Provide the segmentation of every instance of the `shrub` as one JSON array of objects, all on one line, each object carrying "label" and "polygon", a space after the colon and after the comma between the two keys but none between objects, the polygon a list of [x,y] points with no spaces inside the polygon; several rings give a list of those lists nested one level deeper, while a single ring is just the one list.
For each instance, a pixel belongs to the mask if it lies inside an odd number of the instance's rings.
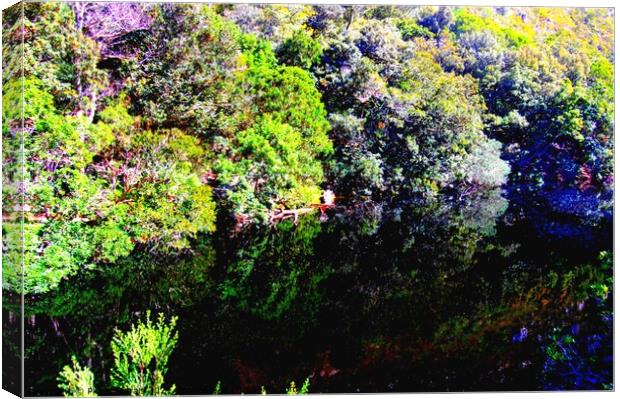
[{"label": "shrub", "polygon": [[309,380],[307,377],[301,388],[298,390],[294,381],[291,381],[290,386],[287,390],[287,395],[303,395],[308,394],[309,386]]},{"label": "shrub", "polygon": [[167,364],[170,356],[178,340],[178,332],[174,331],[176,324],[177,318],[173,317],[167,323],[163,314],[159,314],[157,322],[153,324],[150,319],[150,312],[147,310],[146,322],[140,322],[136,325],[132,325],[131,330],[127,332],[116,331],[111,345],[114,357],[114,366],[112,370],[111,379],[113,386],[129,391],[132,396],[158,396],[171,395],[175,393],[175,386],[173,385],[168,389],[164,388],[164,378],[167,371]]},{"label": "shrub", "polygon": [[75,356],[71,356],[72,366],[65,365],[58,378],[59,383],[58,387],[62,390],[65,397],[96,397],[97,395],[94,388],[94,375],[88,367],[82,367],[78,362]]}]

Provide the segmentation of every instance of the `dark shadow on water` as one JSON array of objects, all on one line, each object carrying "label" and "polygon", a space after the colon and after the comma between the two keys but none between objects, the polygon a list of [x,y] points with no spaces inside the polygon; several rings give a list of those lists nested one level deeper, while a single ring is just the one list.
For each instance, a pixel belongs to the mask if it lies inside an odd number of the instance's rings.
[{"label": "dark shadow on water", "polygon": [[[166,383],[175,383],[179,394],[210,394],[220,380],[223,393],[259,393],[262,385],[271,393],[283,393],[290,382],[310,378],[310,392],[376,392],[569,389],[610,389],[612,362],[611,251],[611,226],[589,231],[591,242],[547,236],[504,199],[500,190],[475,194],[460,201],[446,199],[410,204],[388,211],[330,211],[323,222],[315,215],[281,223],[276,227],[249,229],[233,237],[224,234],[200,238],[192,250],[179,259],[147,255],[146,250],[109,268],[88,273],[63,283],[52,295],[29,298],[26,311],[26,395],[58,395],[56,376],[73,353],[93,370],[99,394],[123,394],[110,389],[111,339],[115,326],[124,330],[149,310],[179,316],[179,342],[170,361]],[[9,332],[14,325],[4,323]]]}]

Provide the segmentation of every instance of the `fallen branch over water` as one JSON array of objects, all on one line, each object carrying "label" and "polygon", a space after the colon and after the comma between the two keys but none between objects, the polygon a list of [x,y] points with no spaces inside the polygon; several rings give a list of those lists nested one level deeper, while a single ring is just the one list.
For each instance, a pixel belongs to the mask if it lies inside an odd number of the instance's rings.
[{"label": "fallen branch over water", "polygon": [[293,217],[296,224],[300,215],[310,213],[316,210],[316,209],[320,210],[321,214],[324,214],[327,209],[335,207],[335,204],[312,204],[307,208],[302,208],[290,210],[275,210],[269,214],[269,223],[275,223]]},{"label": "fallen branch over water", "polygon": [[300,214],[305,214],[310,213],[316,210],[318,208],[312,207],[308,208],[302,208],[291,210],[276,210],[270,213],[269,218],[269,223],[274,223],[290,218],[294,218],[294,223],[297,223]]}]

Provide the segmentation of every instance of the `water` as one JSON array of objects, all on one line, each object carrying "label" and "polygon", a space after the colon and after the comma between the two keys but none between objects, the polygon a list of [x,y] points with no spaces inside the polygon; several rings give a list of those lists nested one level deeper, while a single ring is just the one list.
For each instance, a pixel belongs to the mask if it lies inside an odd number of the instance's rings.
[{"label": "water", "polygon": [[[588,230],[589,240],[544,235],[525,214],[505,199],[506,195],[498,190],[462,198],[447,198],[431,203],[412,203],[388,212],[374,205],[330,210],[323,218],[316,214],[280,223],[277,227],[248,229],[233,236],[224,233],[198,239],[194,250],[181,258],[142,256],[65,281],[53,295],[28,298],[26,309],[26,395],[58,395],[56,376],[73,354],[94,370],[98,394],[123,394],[109,389],[110,341],[115,328],[125,329],[148,310],[179,316],[179,342],[171,358],[166,382],[176,384],[178,394],[210,394],[219,380],[224,393],[258,393],[263,385],[269,393],[282,393],[293,379],[299,384],[309,376],[311,392],[399,392],[422,391],[578,389],[610,389],[612,381],[612,321],[611,266],[608,258],[599,259],[601,251],[611,251],[611,226]],[[5,313],[5,335],[18,330],[18,320]]]}]

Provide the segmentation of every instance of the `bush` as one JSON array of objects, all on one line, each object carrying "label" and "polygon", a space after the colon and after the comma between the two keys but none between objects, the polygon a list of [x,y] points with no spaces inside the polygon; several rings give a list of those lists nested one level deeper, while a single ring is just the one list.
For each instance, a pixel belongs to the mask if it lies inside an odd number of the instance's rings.
[{"label": "bush", "polygon": [[309,388],[309,380],[307,377],[301,388],[298,390],[294,381],[291,381],[290,386],[287,390],[287,395],[304,395],[308,394]]},{"label": "bush", "polygon": [[97,395],[94,388],[94,375],[88,367],[82,367],[78,362],[75,356],[72,356],[72,366],[65,365],[58,378],[59,383],[58,387],[62,390],[65,397],[96,397]]},{"label": "bush", "polygon": [[116,331],[111,345],[114,357],[114,365],[111,376],[112,386],[129,391],[132,396],[160,396],[171,395],[175,393],[175,386],[173,385],[168,389],[164,388],[164,378],[167,371],[167,364],[170,356],[178,340],[178,332],[174,331],[176,324],[177,318],[173,317],[167,323],[163,314],[159,314],[157,322],[153,324],[150,319],[150,311],[146,313],[146,322],[140,322],[136,325],[132,325],[131,330],[127,332]]}]

